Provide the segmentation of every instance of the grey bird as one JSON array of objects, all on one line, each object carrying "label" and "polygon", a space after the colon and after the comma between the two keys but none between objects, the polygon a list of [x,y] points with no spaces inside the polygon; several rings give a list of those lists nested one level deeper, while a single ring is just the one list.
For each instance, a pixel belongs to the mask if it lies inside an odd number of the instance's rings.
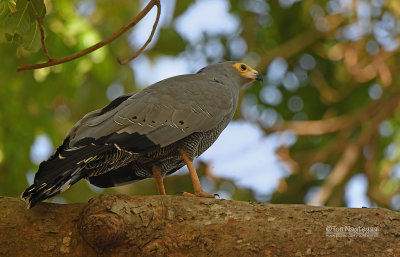
[{"label": "grey bird", "polygon": [[106,107],[88,113],[71,128],[62,144],[48,160],[41,163],[34,179],[34,183],[22,193],[21,198],[28,203],[28,208],[32,207],[38,202],[51,197],[64,191],[82,178],[88,179],[91,184],[103,188],[123,185],[154,176],[159,194],[165,194],[163,177],[173,173],[186,164],[194,187],[194,194],[182,193],[189,196],[215,197],[203,192],[192,160],[201,154],[212,145],[231,120],[237,106],[240,88],[256,80],[262,80],[261,74],[244,63],[230,61],[210,65],[193,74],[176,76],[158,82],[138,92],[121,96],[109,103]]}]

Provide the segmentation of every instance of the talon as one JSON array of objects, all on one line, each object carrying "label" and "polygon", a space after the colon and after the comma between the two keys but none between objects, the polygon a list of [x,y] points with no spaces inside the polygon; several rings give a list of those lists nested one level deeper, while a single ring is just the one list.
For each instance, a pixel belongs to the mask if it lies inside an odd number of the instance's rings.
[{"label": "talon", "polygon": [[215,192],[214,197],[216,197],[220,198],[220,195],[216,193]]},{"label": "talon", "polygon": [[186,192],[182,192],[182,196],[195,197],[197,196],[191,193]]},{"label": "talon", "polygon": [[184,194],[186,192],[182,191],[178,191],[174,193],[176,194],[174,195],[179,194]]}]

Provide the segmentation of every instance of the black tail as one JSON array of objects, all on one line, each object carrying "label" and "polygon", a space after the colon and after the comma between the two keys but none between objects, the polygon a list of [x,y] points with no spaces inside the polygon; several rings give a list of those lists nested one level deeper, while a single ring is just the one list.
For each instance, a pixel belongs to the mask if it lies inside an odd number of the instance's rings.
[{"label": "black tail", "polygon": [[97,146],[93,144],[86,146],[68,148],[69,139],[68,138],[64,141],[63,145],[58,148],[54,155],[49,158],[48,160],[41,163],[38,171],[35,176],[34,183],[22,193],[21,198],[28,203],[28,209],[33,207],[38,202],[52,197],[55,195],[64,191],[81,179],[87,176],[84,168],[91,159],[95,158],[97,154],[101,153],[107,150],[107,147],[103,146]]},{"label": "black tail", "polygon": [[69,170],[63,173],[56,177],[50,179],[45,182],[35,182],[22,193],[21,198],[28,203],[27,209],[29,209],[36,205],[36,203],[52,197],[57,194],[61,193],[67,189],[72,185],[84,177],[84,175],[81,168],[78,167],[74,170]]}]

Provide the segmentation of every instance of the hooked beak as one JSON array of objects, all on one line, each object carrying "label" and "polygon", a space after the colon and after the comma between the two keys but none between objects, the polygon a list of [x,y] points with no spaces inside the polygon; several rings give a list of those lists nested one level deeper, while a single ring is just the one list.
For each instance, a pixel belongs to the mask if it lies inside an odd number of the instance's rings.
[{"label": "hooked beak", "polygon": [[263,76],[258,71],[254,70],[253,70],[248,73],[248,77],[253,81],[263,81]]},{"label": "hooked beak", "polygon": [[256,76],[256,80],[259,81],[263,81],[263,75],[262,77],[261,73],[257,73]]},{"label": "hooked beak", "polygon": [[260,72],[259,72],[256,70],[249,67],[248,66],[248,71],[244,73],[245,77],[247,76],[249,78],[253,81],[263,81],[263,77]]}]

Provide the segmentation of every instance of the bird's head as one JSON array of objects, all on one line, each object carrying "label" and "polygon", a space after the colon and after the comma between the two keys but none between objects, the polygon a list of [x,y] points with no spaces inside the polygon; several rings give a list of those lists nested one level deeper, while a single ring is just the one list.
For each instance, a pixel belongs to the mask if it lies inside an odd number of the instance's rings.
[{"label": "bird's head", "polygon": [[236,62],[232,64],[232,66],[241,77],[247,81],[252,82],[258,80],[258,81],[262,81],[263,79],[262,75],[257,71],[246,64],[241,62]]},{"label": "bird's head", "polygon": [[255,81],[262,81],[263,79],[262,75],[257,71],[246,64],[242,62],[230,61],[226,61],[228,62],[223,62],[207,66],[199,71],[198,73],[212,74],[216,79],[219,77],[224,84],[230,84],[232,83],[241,87]]}]

